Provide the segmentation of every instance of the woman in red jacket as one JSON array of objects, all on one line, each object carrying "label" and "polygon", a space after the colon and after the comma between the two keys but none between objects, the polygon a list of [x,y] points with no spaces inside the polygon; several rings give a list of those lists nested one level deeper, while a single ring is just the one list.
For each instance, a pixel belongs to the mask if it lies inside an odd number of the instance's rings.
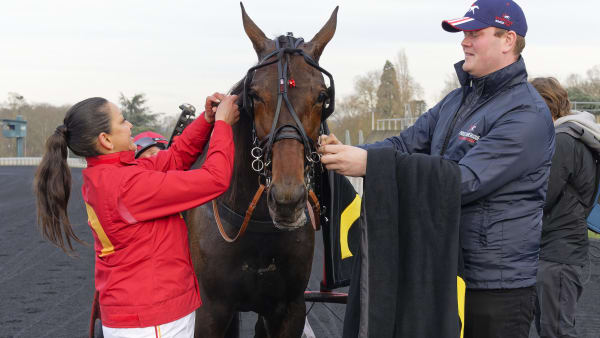
[{"label": "woman in red jacket", "polygon": [[[207,97],[205,113],[188,127],[170,149],[150,158],[134,160],[136,148],[131,137],[131,123],[124,119],[117,106],[102,98],[90,98],[76,104],[67,111],[64,122],[47,140],[45,154],[36,174],[35,181],[39,223],[46,238],[68,253],[73,251],[72,240],[81,242],[72,229],[67,212],[71,181],[67,160],[68,149],[87,160],[87,168],[83,170],[82,192],[95,242],[95,286],[98,293],[104,337],[116,337],[193,336],[194,312],[201,304],[198,286],[190,256],[187,229],[180,212],[200,205],[217,197],[228,189],[233,168],[234,148],[231,126],[239,117],[235,97],[218,94]],[[210,138],[205,163],[199,169],[186,171],[195,161]],[[210,105],[221,100],[216,112]]]}]

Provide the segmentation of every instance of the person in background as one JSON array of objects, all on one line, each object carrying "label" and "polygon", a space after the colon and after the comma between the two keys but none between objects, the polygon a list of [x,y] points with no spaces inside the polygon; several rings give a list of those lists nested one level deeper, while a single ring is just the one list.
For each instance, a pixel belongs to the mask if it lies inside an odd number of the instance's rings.
[{"label": "person in background", "polygon": [[556,145],[553,157],[543,218],[540,258],[537,276],[537,294],[535,316],[535,326],[540,337],[577,337],[575,325],[576,304],[581,295],[583,288],[581,280],[582,268],[588,257],[588,236],[586,219],[591,209],[598,184],[596,159],[600,157],[600,130],[592,113],[572,111],[567,92],[554,77],[532,79],[531,83],[544,99],[550,110],[556,131]]},{"label": "person in background", "polygon": [[[206,99],[205,113],[191,124],[172,147],[144,160],[134,160],[135,145],[131,136],[132,124],[125,119],[117,106],[103,98],[95,97],[78,102],[67,111],[63,122],[47,140],[46,151],[36,174],[34,184],[37,199],[38,219],[44,237],[68,253],[73,251],[72,241],[82,242],[73,231],[67,212],[67,207],[71,186],[71,178],[67,160],[68,148],[76,155],[86,158],[87,168],[83,170],[82,193],[88,215],[88,223],[94,236],[95,258],[95,287],[99,295],[99,304],[104,337],[192,337],[194,333],[195,311],[201,304],[199,288],[190,255],[187,227],[179,212],[204,204],[228,190],[233,169],[234,147],[231,125],[239,119],[236,97],[216,93]],[[202,168],[188,170],[211,139]],[[218,100],[222,101],[215,114],[210,105]]]},{"label": "person in background", "polygon": [[141,158],[145,158],[153,156],[157,154],[161,150],[167,149],[168,141],[165,137],[158,133],[150,131],[145,131],[135,136],[133,141],[137,148],[135,155],[135,159]]}]

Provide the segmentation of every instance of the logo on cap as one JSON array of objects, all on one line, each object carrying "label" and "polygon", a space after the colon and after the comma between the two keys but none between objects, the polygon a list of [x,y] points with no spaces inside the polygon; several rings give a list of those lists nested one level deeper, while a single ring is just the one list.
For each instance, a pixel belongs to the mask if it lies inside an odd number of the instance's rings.
[{"label": "logo on cap", "polygon": [[510,21],[510,16],[506,14],[502,14],[502,17],[495,16],[495,22],[502,25],[509,27],[513,25],[513,23],[514,22]]},{"label": "logo on cap", "polygon": [[475,9],[479,9],[479,6],[476,6],[475,3],[473,3],[469,10],[470,11],[474,14],[473,15],[475,14]]}]

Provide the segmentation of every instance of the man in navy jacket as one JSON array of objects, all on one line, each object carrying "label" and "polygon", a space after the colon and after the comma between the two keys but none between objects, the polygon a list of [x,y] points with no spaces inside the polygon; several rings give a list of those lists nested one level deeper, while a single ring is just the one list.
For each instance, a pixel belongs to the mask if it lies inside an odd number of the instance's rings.
[{"label": "man in navy jacket", "polygon": [[527,26],[524,14],[519,6],[511,0],[479,0],[474,3],[463,17],[442,22],[442,27],[449,32],[465,32],[461,43],[466,59],[454,65],[461,86],[420,117],[414,125],[396,136],[374,144],[355,147],[341,145],[333,135],[322,137],[322,161],[329,169],[348,176],[361,176],[365,175],[368,150],[373,147],[392,147],[401,152],[429,154],[458,162],[461,174],[461,238],[467,287],[465,313],[465,337],[528,337],[530,323],[533,317],[535,284],[540,242],[542,215],[551,160],[554,150],[554,131],[551,115],[544,101],[528,82],[524,61],[520,54],[525,45]]}]

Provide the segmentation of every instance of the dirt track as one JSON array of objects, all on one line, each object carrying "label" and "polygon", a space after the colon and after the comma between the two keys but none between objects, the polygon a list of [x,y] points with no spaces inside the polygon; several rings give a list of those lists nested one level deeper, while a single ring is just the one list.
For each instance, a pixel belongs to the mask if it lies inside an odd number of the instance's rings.
[{"label": "dirt track", "polygon": [[[93,251],[91,247],[75,244],[79,257],[71,258],[42,239],[36,226],[35,201],[33,197],[32,182],[35,167],[0,167],[0,337],[86,337],[87,333],[94,284],[93,277]],[[588,270],[591,272],[578,308],[577,322],[579,337],[600,338],[600,242],[594,241],[592,245],[591,270],[589,266],[584,267],[584,279],[588,279]],[[339,337],[341,333],[344,305],[316,304],[309,315],[309,322],[317,337]],[[81,179],[81,169],[72,169],[73,183],[69,212],[76,234],[89,243],[93,240],[87,222],[80,191]],[[309,288],[317,291],[322,272],[322,250],[317,246]],[[242,337],[252,337],[255,315],[243,313],[242,318]]]}]

